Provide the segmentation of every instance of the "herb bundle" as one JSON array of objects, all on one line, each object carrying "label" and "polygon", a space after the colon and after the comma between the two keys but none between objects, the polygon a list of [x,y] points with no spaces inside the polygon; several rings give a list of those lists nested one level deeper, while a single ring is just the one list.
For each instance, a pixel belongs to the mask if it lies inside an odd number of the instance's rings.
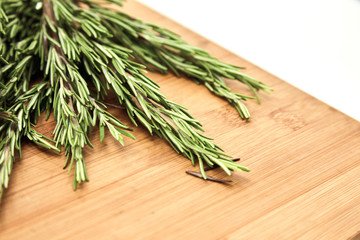
[{"label": "herb bundle", "polygon": [[[177,35],[163,28],[131,17],[122,12],[112,9],[110,3],[122,6],[122,0],[107,0],[101,3],[85,0],[0,0],[0,194],[0,198],[8,184],[16,154],[21,155],[21,141],[26,138],[42,147],[58,151],[63,148],[66,159],[65,167],[75,170],[73,188],[88,179],[83,156],[84,145],[92,146],[88,134],[93,126],[99,126],[100,142],[104,139],[105,129],[123,145],[123,136],[132,138],[131,129],[107,111],[104,99],[111,92],[115,95],[119,106],[123,106],[134,125],[142,124],[151,134],[155,134],[167,141],[176,152],[190,159],[194,166],[197,161],[200,172],[187,172],[196,176],[213,181],[222,181],[207,175],[205,171],[215,167],[221,167],[229,176],[233,170],[248,170],[226,154],[206,136],[198,132],[203,130],[201,124],[188,113],[186,108],[166,98],[159,90],[159,86],[145,75],[145,69],[163,73],[171,72],[179,76],[187,76],[198,83],[203,84],[213,93],[225,99],[236,108],[241,118],[247,119],[251,116],[243,103],[244,100],[258,98],[257,90],[268,91],[270,87],[240,72],[238,67],[220,61],[203,50],[188,44]],[[46,114],[47,119],[52,113],[56,122],[52,139],[34,130],[40,114]],[[237,80],[246,85],[253,91],[254,96],[242,95],[231,91],[224,82],[224,78]]]}]

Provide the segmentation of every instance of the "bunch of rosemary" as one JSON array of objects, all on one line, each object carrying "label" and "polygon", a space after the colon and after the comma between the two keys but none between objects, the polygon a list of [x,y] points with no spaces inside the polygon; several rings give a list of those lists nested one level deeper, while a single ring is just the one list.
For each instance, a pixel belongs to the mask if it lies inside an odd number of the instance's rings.
[{"label": "bunch of rosemary", "polygon": [[[8,184],[16,153],[21,156],[21,141],[26,138],[43,147],[57,151],[63,147],[66,158],[65,167],[75,168],[73,188],[83,181],[88,181],[83,154],[83,149],[86,144],[92,146],[88,136],[90,129],[98,124],[101,142],[106,128],[114,138],[123,144],[123,136],[134,138],[128,131],[132,130],[107,111],[104,99],[109,92],[114,92],[119,105],[123,106],[134,125],[142,124],[149,132],[163,138],[179,153],[190,159],[193,165],[198,162],[201,173],[192,173],[205,179],[219,180],[208,176],[205,172],[209,168],[220,166],[228,175],[233,170],[249,170],[234,161],[208,138],[199,133],[202,129],[201,124],[188,113],[184,107],[167,99],[159,90],[159,86],[145,75],[145,68],[162,73],[170,71],[178,76],[185,75],[197,82],[203,84],[212,92],[230,102],[237,110],[243,119],[248,119],[250,115],[242,101],[250,98],[258,98],[257,90],[269,90],[268,86],[240,72],[236,66],[224,63],[211,56],[205,51],[186,43],[177,35],[165,29],[129,16],[121,12],[112,10],[109,3],[121,5],[123,0],[107,0],[100,5],[96,2],[84,0],[0,0],[0,137],[0,198]],[[38,117],[43,113],[48,117],[53,114],[56,124],[53,134],[53,140],[34,130]],[[235,79],[247,85],[254,92],[255,97],[247,96],[232,92],[226,85],[223,78]]]}]

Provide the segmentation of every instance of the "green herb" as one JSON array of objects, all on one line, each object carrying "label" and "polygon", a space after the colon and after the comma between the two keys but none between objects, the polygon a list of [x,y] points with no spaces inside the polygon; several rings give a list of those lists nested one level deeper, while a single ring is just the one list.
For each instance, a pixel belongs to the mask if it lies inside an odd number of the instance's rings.
[{"label": "green herb", "polygon": [[[121,12],[113,10],[107,3],[121,5],[123,0],[105,0],[101,5],[96,2],[84,0],[0,0],[0,159],[0,198],[8,184],[16,153],[21,156],[21,140],[26,138],[43,147],[57,151],[63,148],[66,156],[65,168],[75,169],[73,189],[80,183],[88,180],[83,153],[84,145],[92,146],[88,136],[92,127],[98,125],[100,134],[100,142],[104,139],[105,127],[112,136],[122,144],[124,136],[132,138],[131,129],[107,111],[105,99],[109,92],[114,93],[120,106],[126,109],[127,114],[135,126],[142,124],[149,132],[163,138],[179,153],[190,159],[194,166],[198,161],[200,172],[188,172],[188,173],[211,181],[226,182],[209,176],[205,173],[210,168],[221,167],[229,176],[233,170],[250,170],[235,162],[207,137],[198,132],[203,130],[201,124],[188,113],[185,107],[169,100],[159,91],[159,86],[145,75],[145,68],[154,71],[164,73],[172,72],[178,76],[187,76],[199,84],[203,84],[212,92],[230,102],[237,110],[243,119],[247,119],[251,116],[242,101],[255,98],[260,102],[257,90],[271,90],[268,86],[240,72],[239,67],[224,63],[213,57],[203,50],[188,44],[177,35],[166,29],[133,18]],[[53,139],[46,137],[34,129],[39,116],[44,113],[48,117],[53,114],[56,124],[53,133]],[[248,96],[232,92],[225,84],[224,78],[237,80],[248,86],[253,92],[255,96]]]}]

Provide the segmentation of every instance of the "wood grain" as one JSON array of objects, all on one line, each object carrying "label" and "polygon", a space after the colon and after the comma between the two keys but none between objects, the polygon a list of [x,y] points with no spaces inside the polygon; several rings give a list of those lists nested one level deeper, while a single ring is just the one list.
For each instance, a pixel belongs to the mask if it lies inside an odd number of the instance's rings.
[{"label": "wood grain", "polygon": [[[71,190],[72,175],[63,170],[64,156],[41,150],[29,143],[24,144],[23,158],[15,164],[9,189],[3,199],[0,215],[0,240],[19,239],[328,239],[357,239],[360,229],[360,123],[239,57],[134,1],[128,1],[124,9],[132,15],[166,27],[181,34],[190,43],[206,49],[222,60],[246,67],[246,73],[272,86],[276,90],[269,95],[261,93],[262,105],[252,101],[247,103],[253,119],[248,123],[241,120],[234,109],[225,101],[214,96],[203,87],[185,79],[155,74],[149,74],[161,87],[162,91],[167,97],[188,107],[190,112],[203,123],[207,135],[215,138],[215,142],[232,155],[241,157],[241,163],[252,169],[251,173],[236,173],[231,177],[233,184],[223,185],[204,181],[185,174],[185,170],[195,170],[188,160],[178,155],[163,141],[156,137],[150,137],[143,128],[135,128],[136,141],[126,139],[124,148],[108,134],[103,143],[99,143],[97,130],[93,131],[91,138],[95,148],[86,150],[86,160],[90,181],[75,192]],[[53,122],[42,122],[39,129],[47,134],[52,132]],[[239,83],[228,81],[234,91],[247,93],[246,88]],[[122,110],[112,108],[112,112],[128,123],[128,119]],[[213,170],[212,175],[221,178],[229,178],[219,170]]]}]

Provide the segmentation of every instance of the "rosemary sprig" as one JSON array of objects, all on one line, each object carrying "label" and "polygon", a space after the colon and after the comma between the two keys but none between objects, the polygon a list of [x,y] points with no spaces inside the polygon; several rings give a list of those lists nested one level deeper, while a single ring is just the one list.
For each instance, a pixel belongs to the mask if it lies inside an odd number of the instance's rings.
[{"label": "rosemary sprig", "polygon": [[8,187],[9,179],[15,159],[16,150],[21,158],[21,142],[23,137],[27,137],[31,141],[40,146],[52,150],[61,151],[53,145],[53,140],[48,138],[35,130],[31,121],[31,117],[37,118],[40,115],[42,102],[48,97],[45,91],[46,83],[42,82],[43,83],[36,84],[24,94],[20,96],[14,104],[7,111],[0,107],[0,123],[1,121],[0,132],[1,141],[0,144],[0,200],[4,189]]},{"label": "rosemary sprig", "polygon": [[[212,92],[217,95],[224,98],[232,104],[237,110],[243,119],[249,119],[250,115],[246,107],[242,102],[255,97],[260,104],[260,99],[257,92],[259,90],[266,92],[272,89],[263,83],[239,71],[240,67],[225,63],[212,56],[207,52],[197,47],[190,45],[184,41],[176,34],[168,30],[152,24],[131,17],[123,13],[115,13],[98,5],[93,3],[92,11],[103,19],[102,21],[108,28],[118,41],[133,51],[135,59],[147,66],[149,70],[167,73],[169,69],[178,76],[184,74],[196,82],[203,84]],[[240,94],[231,91],[224,81],[225,78],[237,80],[245,84],[251,89],[255,96],[254,97]]]},{"label": "rosemary sprig", "polygon": [[[122,0],[105,0],[101,4],[86,0],[0,0],[0,146],[0,197],[8,186],[16,151],[21,155],[21,140],[25,137],[40,146],[57,151],[63,149],[66,157],[65,168],[69,165],[69,173],[74,166],[74,190],[82,182],[89,180],[82,151],[85,145],[92,146],[88,136],[93,126],[98,125],[100,134],[100,141],[104,140],[105,128],[109,130],[110,134],[124,146],[123,136],[134,138],[131,129],[107,111],[106,105],[113,105],[126,109],[127,114],[135,126],[142,125],[152,134],[156,134],[167,141],[176,152],[190,159],[193,165],[198,163],[200,171],[187,173],[212,181],[227,182],[207,175],[206,171],[210,168],[221,167],[229,176],[233,170],[249,171],[249,169],[236,162],[209,138],[199,133],[203,131],[201,123],[191,116],[185,107],[166,98],[160,91],[158,85],[145,74],[147,69],[164,73],[170,71],[179,76],[185,75],[197,82],[203,84],[212,92],[230,102],[238,111],[242,118],[248,119],[250,115],[243,102],[248,99],[257,98],[259,102],[258,90],[267,91],[270,87],[240,72],[238,67],[220,61],[203,50],[188,44],[177,35],[165,29],[129,16],[121,12],[107,8],[106,3],[121,5]],[[56,122],[52,140],[34,130],[38,117],[44,113],[47,119],[52,113]],[[225,84],[224,78],[237,80],[245,84],[254,92],[254,96],[248,96],[232,92]],[[104,100],[110,91],[115,95],[115,102],[110,99]]]}]

